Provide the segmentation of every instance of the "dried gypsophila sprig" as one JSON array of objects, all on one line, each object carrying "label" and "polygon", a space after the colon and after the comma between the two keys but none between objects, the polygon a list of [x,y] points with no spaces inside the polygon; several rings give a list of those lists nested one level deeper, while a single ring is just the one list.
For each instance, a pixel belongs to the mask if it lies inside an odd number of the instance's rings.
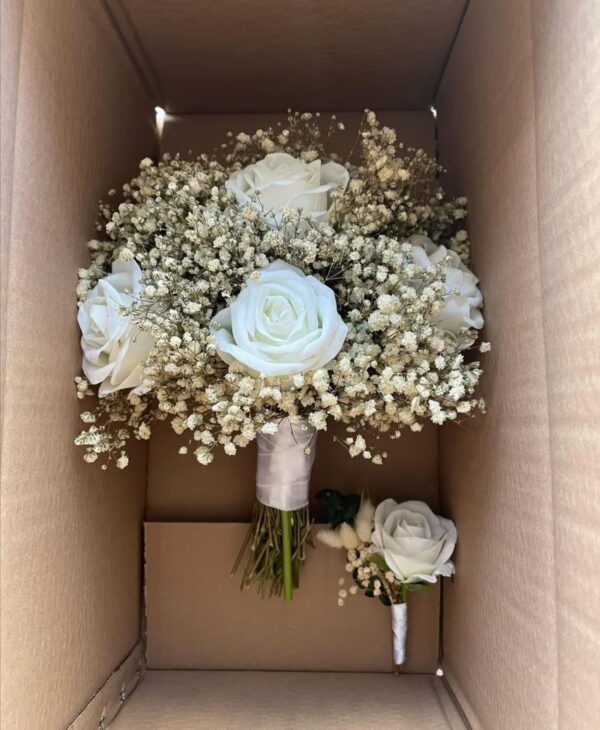
[{"label": "dried gypsophila sprig", "polygon": [[[360,590],[368,597],[378,598],[383,604],[388,606],[393,604],[406,603],[409,593],[430,587],[430,584],[420,582],[408,583],[400,581],[389,568],[381,557],[370,543],[359,541],[356,546],[347,551],[346,572],[351,573],[356,590],[350,590],[350,594],[356,594]],[[338,593],[338,605],[343,606],[348,593],[342,588]]]},{"label": "dried gypsophila sprig", "polygon": [[[125,465],[125,443],[132,438],[148,438],[155,420],[170,419],[172,427],[187,440],[179,452],[193,450],[200,464],[210,463],[216,446],[232,455],[283,414],[306,418],[319,430],[324,430],[330,417],[347,425],[346,449],[380,464],[382,458],[366,440],[374,433],[386,433],[396,439],[405,427],[418,432],[426,420],[438,423],[465,418],[484,405],[474,394],[481,374],[479,362],[466,362],[463,349],[477,338],[474,329],[455,337],[435,326],[434,320],[444,303],[444,263],[418,274],[407,238],[422,233],[468,260],[468,239],[461,223],[466,214],[465,199],[446,200],[436,181],[441,166],[421,151],[404,150],[393,130],[381,126],[371,111],[362,122],[347,193],[333,193],[334,209],[330,224],[314,224],[296,210],[284,210],[280,227],[272,231],[257,210],[238,206],[223,185],[233,171],[279,149],[309,161],[327,155],[319,120],[309,114],[291,114],[287,126],[231,136],[219,159],[202,156],[192,161],[166,155],[156,166],[149,159],[142,162],[139,176],[123,188],[123,202],[114,210],[103,204],[98,229],[106,234],[105,240],[90,241],[91,266],[80,271],[79,298],[84,299],[97,280],[108,273],[113,260],[137,260],[144,273],[144,288],[129,313],[139,329],[152,334],[156,343],[145,367],[145,394],[115,393],[86,414],[88,428],[78,438],[89,462],[105,455]],[[277,257],[319,278],[335,291],[340,314],[350,328],[345,344],[330,368],[294,376],[293,381],[249,376],[240,366],[227,366],[216,356],[211,322],[216,311],[231,302],[246,280]]]}]

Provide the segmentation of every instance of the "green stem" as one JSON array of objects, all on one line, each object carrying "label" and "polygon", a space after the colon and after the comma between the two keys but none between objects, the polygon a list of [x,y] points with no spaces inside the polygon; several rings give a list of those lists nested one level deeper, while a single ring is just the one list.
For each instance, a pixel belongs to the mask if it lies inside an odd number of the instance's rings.
[{"label": "green stem", "polygon": [[[251,525],[234,564],[232,573],[237,571],[246,557],[240,588],[244,589],[255,583],[261,596],[280,596],[284,589],[284,569],[287,555],[287,569],[289,573],[291,562],[291,578],[292,588],[286,592],[286,599],[298,587],[300,570],[306,556],[306,546],[312,546],[310,535],[311,523],[308,506],[288,513],[263,505],[257,500],[253,509]],[[289,544],[284,553],[283,536],[285,522],[289,523]]]},{"label": "green stem", "polygon": [[284,600],[288,601],[292,600],[293,590],[292,548],[291,530],[292,526],[291,521],[291,513],[287,511],[281,511],[282,538],[283,579],[283,588]]}]

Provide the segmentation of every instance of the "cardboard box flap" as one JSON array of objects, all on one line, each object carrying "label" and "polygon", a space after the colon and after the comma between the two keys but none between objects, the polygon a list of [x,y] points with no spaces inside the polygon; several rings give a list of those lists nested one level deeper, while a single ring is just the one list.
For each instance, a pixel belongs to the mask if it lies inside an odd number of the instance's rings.
[{"label": "cardboard box flap", "polygon": [[20,1],[2,2],[2,338],[1,565],[2,727],[33,730],[66,727],[138,640],[140,628],[141,538],[145,473],[145,448],[134,448],[129,470],[104,472],[84,463],[73,442],[81,426],[73,378],[79,371],[81,359],[74,293],[77,269],[87,260],[85,242],[92,238],[98,198],[136,172],[138,159],[153,153],[152,104],[142,88],[99,3]]},{"label": "cardboard box flap", "polygon": [[438,100],[440,157],[452,173],[455,189],[470,197],[470,228],[474,261],[486,299],[486,336],[494,344],[483,385],[490,412],[467,430],[444,428],[440,440],[441,500],[456,521],[460,537],[456,577],[444,600],[444,657],[457,691],[471,708],[468,719],[487,728],[597,728],[599,715],[600,586],[597,578],[600,559],[600,400],[598,396],[600,289],[598,204],[600,145],[599,85],[600,63],[600,4],[595,0],[491,0],[470,5],[449,62]]},{"label": "cardboard box flap", "polygon": [[300,0],[255,0],[246,3],[233,0],[205,3],[189,0],[172,0],[166,3],[137,0],[109,0],[107,4],[149,84],[170,113],[281,111],[289,107],[301,110],[360,110],[364,108],[427,109],[431,101],[467,1],[463,0],[380,0],[374,5],[363,0],[346,0],[343,4]]}]

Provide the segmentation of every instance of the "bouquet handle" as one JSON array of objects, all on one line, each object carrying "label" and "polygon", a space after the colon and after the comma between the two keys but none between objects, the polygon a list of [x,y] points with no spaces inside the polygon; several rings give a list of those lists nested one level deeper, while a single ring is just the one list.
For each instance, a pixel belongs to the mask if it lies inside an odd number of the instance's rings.
[{"label": "bouquet handle", "polygon": [[234,573],[244,554],[249,552],[249,558],[242,580],[242,589],[257,581],[262,594],[267,590],[270,595],[283,593],[284,600],[291,600],[294,588],[298,583],[298,573],[305,556],[305,545],[309,541],[310,523],[308,509],[310,477],[315,457],[316,429],[304,421],[293,423],[286,417],[278,421],[278,430],[272,433],[260,432],[257,436],[256,500],[251,527],[234,567]]},{"label": "bouquet handle", "polygon": [[278,431],[274,433],[257,433],[257,446],[256,497],[263,505],[285,512],[290,512],[307,507],[311,472],[315,458],[316,430],[304,421],[293,425],[288,418],[284,418],[279,422]]}]

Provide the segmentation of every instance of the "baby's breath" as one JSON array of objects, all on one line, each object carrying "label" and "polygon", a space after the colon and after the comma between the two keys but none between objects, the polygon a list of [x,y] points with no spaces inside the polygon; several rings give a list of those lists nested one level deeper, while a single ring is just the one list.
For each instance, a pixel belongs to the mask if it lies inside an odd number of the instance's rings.
[{"label": "baby's breath", "polygon": [[[145,366],[143,386],[134,392],[119,391],[99,400],[96,407],[81,414],[86,428],[75,441],[86,449],[86,462],[106,456],[122,468],[127,465],[126,443],[131,439],[149,439],[154,421],[167,419],[184,442],[178,453],[193,452],[201,465],[211,463],[215,447],[231,455],[254,440],[258,431],[269,433],[281,416],[301,417],[322,431],[331,419],[345,424],[349,432],[345,445],[349,453],[380,464],[383,457],[371,443],[376,432],[399,438],[403,429],[420,430],[426,420],[438,424],[465,418],[485,405],[474,395],[481,373],[479,362],[464,358],[463,351],[475,343],[477,332],[467,329],[457,337],[434,324],[446,298],[443,263],[419,274],[408,239],[422,234],[468,261],[469,245],[464,225],[466,199],[448,200],[436,181],[441,167],[422,150],[405,149],[393,130],[382,126],[370,111],[361,126],[355,152],[346,163],[352,177],[346,192],[333,192],[333,211],[328,223],[316,223],[297,210],[284,209],[279,227],[268,228],[261,214],[250,206],[239,207],[224,185],[231,173],[261,159],[267,152],[284,151],[308,161],[327,158],[325,134],[316,115],[291,113],[286,125],[230,136],[217,155],[188,160],[166,154],[157,164],[143,159],[138,176],[123,187],[121,203],[115,208],[101,204],[97,238],[88,243],[92,264],[79,272],[78,299],[83,300],[116,259],[136,260],[145,275],[140,297],[127,313],[139,327],[154,336],[155,346]],[[340,315],[349,327],[346,342],[329,367],[283,379],[249,375],[239,364],[227,365],[217,356],[211,322],[217,312],[231,303],[249,278],[278,258],[318,278],[335,291]],[[93,394],[86,379],[75,380],[79,399]],[[328,134],[343,131],[343,124],[332,121]]]}]

